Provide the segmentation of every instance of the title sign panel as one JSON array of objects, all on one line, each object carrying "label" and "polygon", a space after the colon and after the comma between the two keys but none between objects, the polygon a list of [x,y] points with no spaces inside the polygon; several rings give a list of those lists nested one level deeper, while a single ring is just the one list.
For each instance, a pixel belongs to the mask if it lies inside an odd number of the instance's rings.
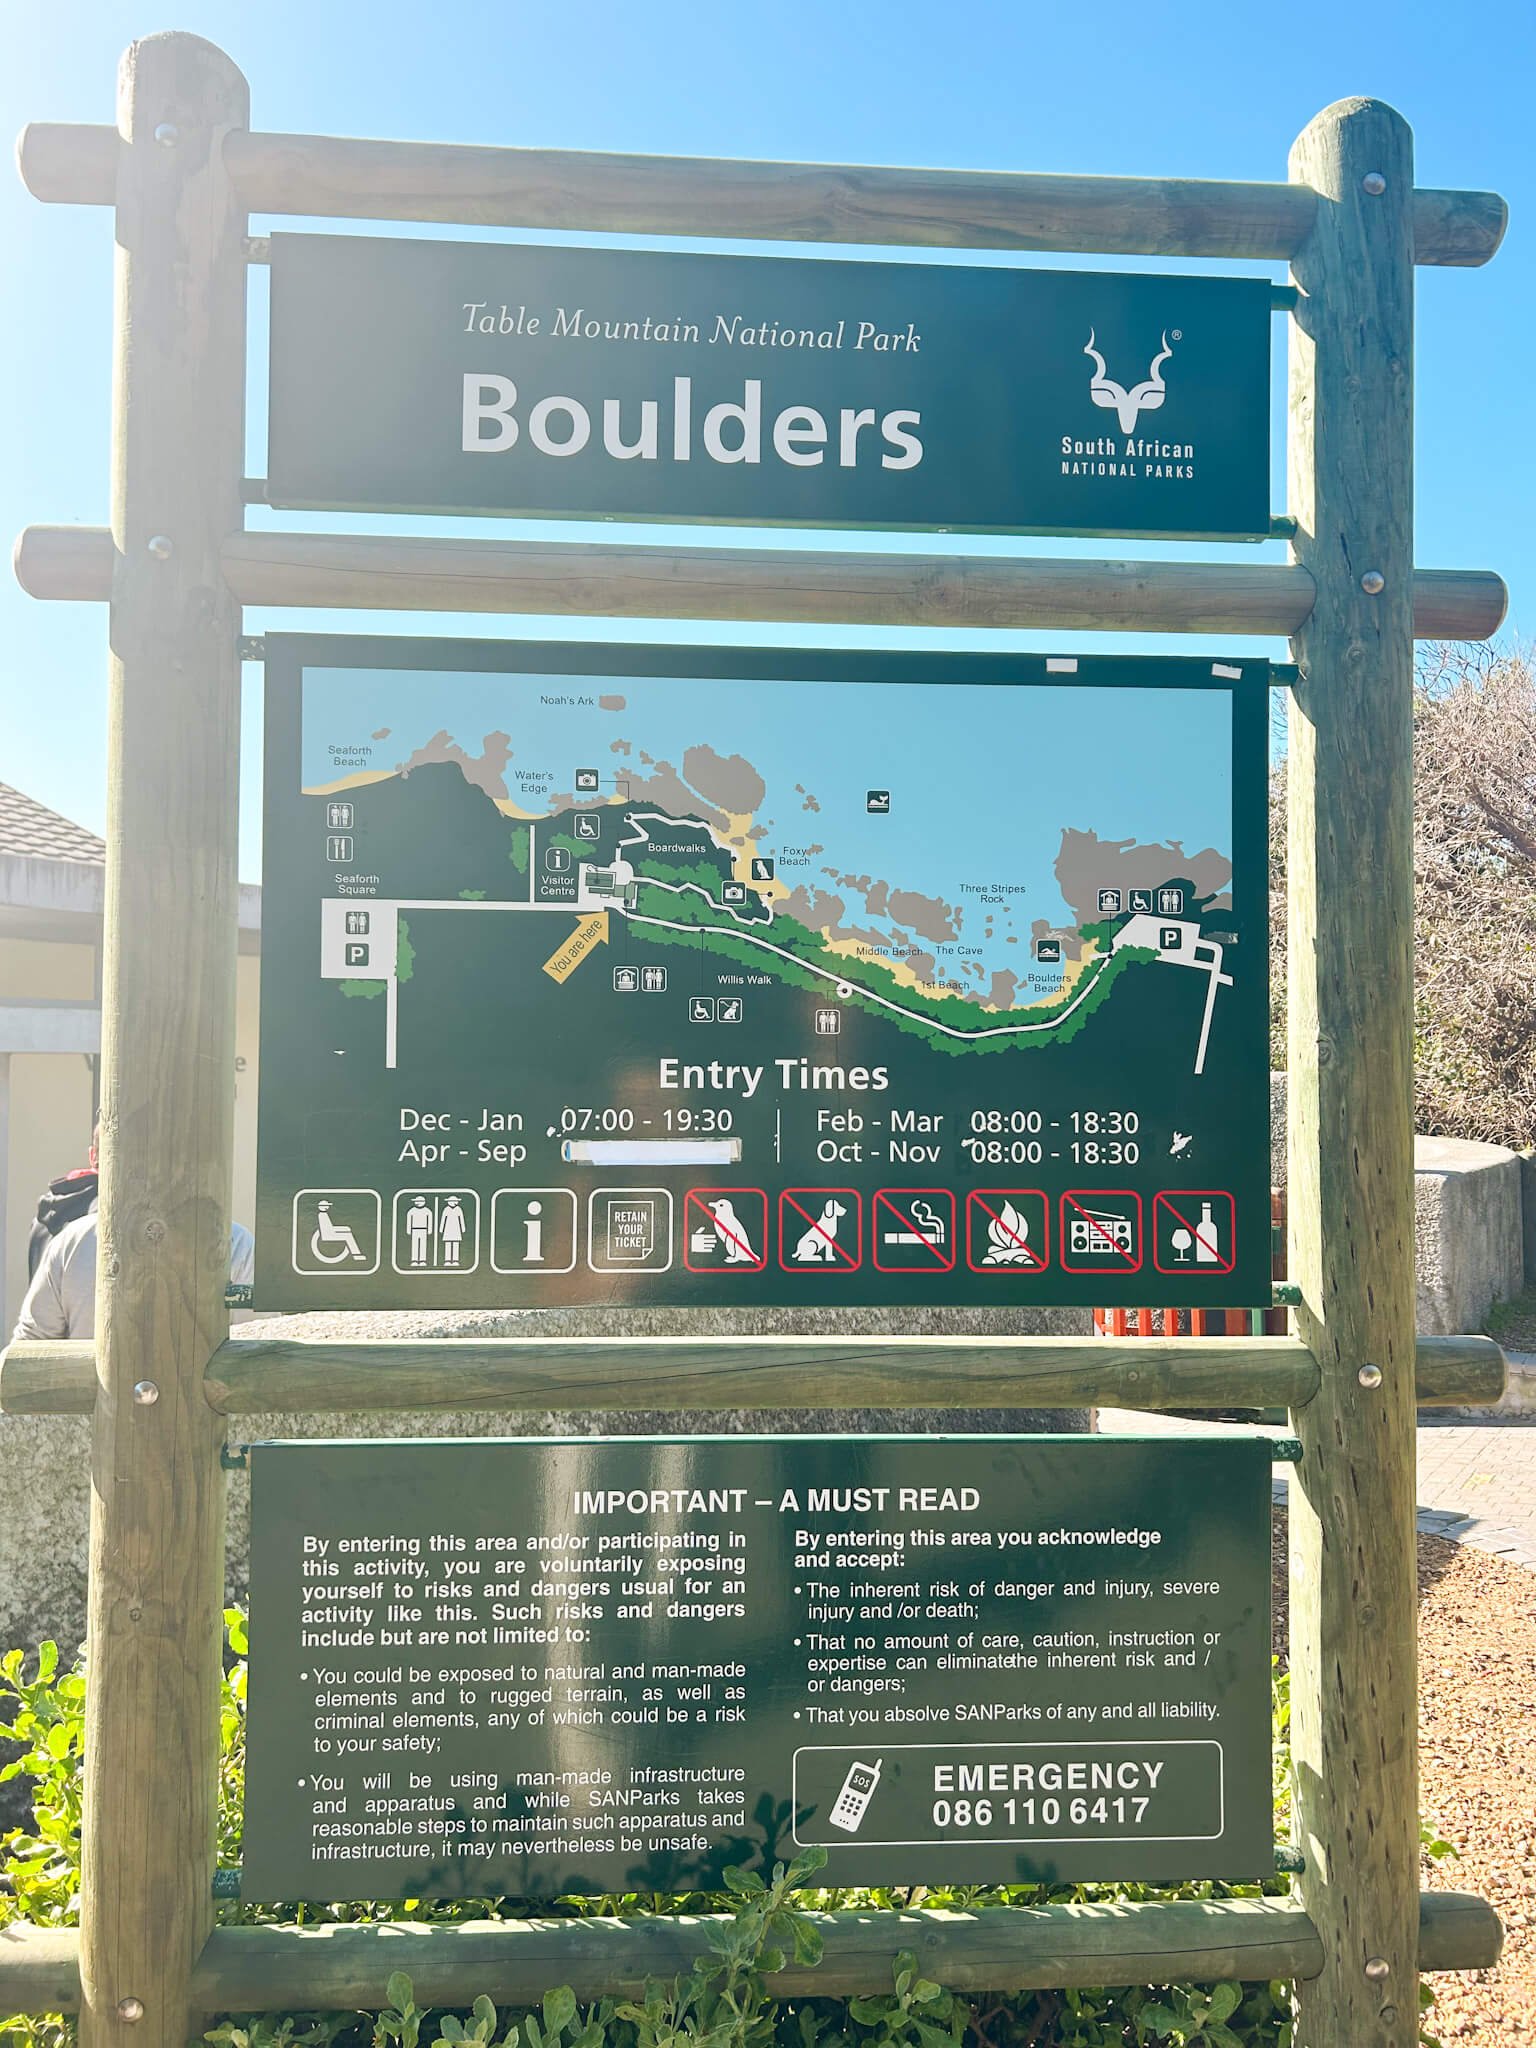
[{"label": "title sign panel", "polygon": [[1269,533],[1270,286],[1266,280],[1071,273],[1048,270],[282,235],[272,237],[269,502],[288,507],[989,531],[1262,538]]},{"label": "title sign panel", "polygon": [[827,1304],[1252,1306],[1269,1300],[1266,665],[1187,660],[858,654],[269,638],[256,1300],[265,1308]]},{"label": "title sign panel", "polygon": [[727,1865],[769,1866],[807,1843],[826,1846],[828,1885],[1264,1878],[1272,1868],[1268,1445],[1250,1440],[798,1438],[258,1446],[253,1449],[251,1639],[243,1897],[347,1899],[719,1889]]}]

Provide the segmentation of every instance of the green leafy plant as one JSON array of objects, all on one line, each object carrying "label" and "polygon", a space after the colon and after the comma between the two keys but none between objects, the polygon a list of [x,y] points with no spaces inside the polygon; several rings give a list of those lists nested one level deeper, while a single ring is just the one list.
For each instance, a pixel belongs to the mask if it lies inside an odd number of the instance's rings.
[{"label": "green leafy plant", "polygon": [[22,1911],[7,1913],[5,1893],[0,1893],[0,1926],[13,1917],[46,1926],[72,1925],[78,1917],[79,1833],[83,1779],[85,1675],[83,1660],[71,1671],[59,1672],[57,1645],[45,1641],[38,1653],[35,1673],[30,1681],[23,1676],[23,1652],[13,1649],[0,1660],[0,1702],[11,1701],[9,1720],[0,1721],[0,1736],[20,1746],[23,1753],[0,1771],[0,1783],[28,1775],[33,1781],[33,1830],[10,1830],[3,1838],[7,1891]]},{"label": "green leafy plant", "polygon": [[[980,2048],[1166,2048],[1290,2048],[1290,1999],[1286,1984],[1040,1990],[1000,1997],[976,2012],[923,1974],[911,1950],[893,1959],[891,1991],[848,1999],[783,1995],[773,1980],[792,1957],[802,1969],[814,1968],[822,1949],[814,1913],[839,1907],[890,1910],[924,1906],[954,1911],[1163,1898],[1218,1899],[1285,1890],[1279,1878],[1262,1887],[1193,1880],[1174,1886],[973,1886],[814,1888],[821,1850],[787,1863],[776,1855],[793,1816],[769,1800],[753,1816],[765,1863],[776,1858],[770,1877],[743,1868],[724,1873],[725,1894],[634,1892],[557,1900],[549,1910],[562,1917],[607,1917],[644,1911],[730,1915],[710,1928],[708,1952],[673,1982],[649,1981],[637,2000],[580,2007],[567,1987],[553,1989],[534,2012],[501,2012],[466,1985],[463,2008],[430,2014],[415,2005],[409,1978],[391,1977],[384,2012],[300,2012],[222,2015],[207,2037],[212,2048],[955,2048],[969,2028]],[[78,1922],[86,1662],[63,1669],[55,1646],[45,1643],[32,1660],[13,1650],[0,1660],[0,1735],[19,1752],[0,1777],[30,1783],[32,1820],[0,1836],[0,1927],[19,1922],[60,1927]],[[514,1918],[527,1909],[503,1898],[375,1903],[219,1903],[221,1921],[318,1923]],[[247,1640],[244,1615],[233,1608],[225,1615],[229,1653],[222,1691],[218,1861],[226,1868],[239,1863],[244,1785]],[[2,2048],[71,2048],[74,2023],[58,2015],[0,2017]],[[1277,1835],[1289,1830],[1289,1689],[1285,1674],[1276,1670],[1274,1694]],[[1421,1831],[1425,1855],[1436,1860],[1456,1851],[1427,1823]]]},{"label": "green leafy plant", "polygon": [[702,2048],[752,2048],[775,2040],[774,2000],[766,1979],[784,1968],[791,1951],[802,1965],[813,1966],[822,1958],[822,1936],[808,1915],[793,1904],[790,1896],[826,1861],[826,1850],[811,1846],[789,1864],[776,1863],[768,1881],[752,1870],[731,1868],[723,1874],[735,1904],[731,1918],[708,1928],[708,1951],[670,1985],[648,1978],[641,2002],[619,2002],[614,2012],[634,2026],[636,2048],[677,2048],[692,2041]]},{"label": "green leafy plant", "polygon": [[1172,2042],[1178,2048],[1242,2048],[1242,2038],[1226,2024],[1242,2003],[1242,1987],[1236,1982],[1224,1981],[1204,1991],[1174,1985],[1162,1998],[1143,2004],[1137,2016],[1139,2039]]},{"label": "green leafy plant", "polygon": [[915,2041],[922,2048],[957,2048],[965,2033],[970,2015],[969,2007],[935,1982],[921,1975],[916,1954],[909,1950],[899,1952],[893,1964],[894,1986],[892,1995],[852,1998],[848,2004],[849,2016],[872,2031],[868,2036],[869,2048],[902,2048],[902,2044]]},{"label": "green leafy plant", "polygon": [[[501,2043],[497,2043],[498,2014],[493,2002],[483,1994],[477,1998],[463,2021],[450,2013],[442,2016],[432,2048],[603,2048],[614,2009],[613,2001],[605,2000],[582,2013],[570,1988],[563,1986],[545,1992],[539,2012],[530,2011],[511,2021]],[[411,1982],[398,1974],[389,1981],[392,1997],[396,1983],[402,1983],[408,1995]]]}]

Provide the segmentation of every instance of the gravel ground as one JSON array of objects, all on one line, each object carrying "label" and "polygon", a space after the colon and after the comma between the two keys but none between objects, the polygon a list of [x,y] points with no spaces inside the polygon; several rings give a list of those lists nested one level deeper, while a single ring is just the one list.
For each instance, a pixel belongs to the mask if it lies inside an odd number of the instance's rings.
[{"label": "gravel ground", "polygon": [[1513,1300],[1493,1304],[1483,1327],[1507,1350],[1536,1351],[1536,1288],[1528,1288]]},{"label": "gravel ground", "polygon": [[[1473,2042],[1480,2048],[1536,2043],[1536,1572],[1422,1532],[1419,1536],[1421,1803],[1425,1818],[1460,1855],[1426,1867],[1426,1887],[1473,1892],[1489,1900],[1505,1922],[1506,1942],[1500,1965],[1492,1971],[1436,1976],[1437,2003],[1425,2023],[1444,2042]],[[1276,1510],[1275,1645],[1283,1652],[1285,1620],[1285,1512]]]}]

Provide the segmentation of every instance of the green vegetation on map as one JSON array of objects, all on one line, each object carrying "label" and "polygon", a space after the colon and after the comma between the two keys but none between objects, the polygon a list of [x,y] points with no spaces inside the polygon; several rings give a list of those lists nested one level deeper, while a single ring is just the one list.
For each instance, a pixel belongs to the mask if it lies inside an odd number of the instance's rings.
[{"label": "green vegetation on map", "polygon": [[[885,1015],[899,1028],[951,1053],[994,1051],[1069,1040],[1105,999],[1128,965],[1156,960],[1153,950],[1131,946],[1086,964],[1082,976],[1056,999],[1031,1008],[1015,1020],[982,1008],[970,997],[916,988],[878,959],[854,957],[834,949],[827,939],[781,909],[771,919],[771,954],[757,935],[714,923],[727,909],[696,894],[676,895],[641,881],[635,907],[636,918],[665,920],[645,928],[660,943],[693,944],[693,935],[669,930],[667,925],[692,925],[705,949],[814,993],[826,993],[829,977],[852,992],[849,998]],[[654,860],[646,864],[648,879],[697,884],[697,873]],[[1112,936],[1112,924],[1095,929]]]}]

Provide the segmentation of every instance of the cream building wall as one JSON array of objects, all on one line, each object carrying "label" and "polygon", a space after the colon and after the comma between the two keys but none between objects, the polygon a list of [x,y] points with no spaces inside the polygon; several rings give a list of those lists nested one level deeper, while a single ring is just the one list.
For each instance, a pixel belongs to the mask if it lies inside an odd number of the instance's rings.
[{"label": "cream building wall", "polygon": [[[96,1060],[82,1053],[12,1053],[9,1057],[9,1140],[4,1152],[3,1333],[7,1338],[26,1289],[26,1245],[39,1196],[50,1180],[86,1162],[97,1099]],[[91,1002],[97,997],[95,944],[0,937],[0,1006],[62,1001]],[[250,1227],[254,1222],[260,956],[242,952],[237,963],[236,1061],[233,1077],[235,1127],[232,1215]]]},{"label": "cream building wall", "polygon": [[[13,1053],[9,1057],[9,1140],[5,1157],[4,1314],[6,1336],[26,1288],[26,1240],[40,1193],[52,1178],[86,1163],[95,1105],[95,1061],[85,1053]],[[96,954],[95,946],[0,937],[0,1003],[90,1001],[95,998]]]}]

